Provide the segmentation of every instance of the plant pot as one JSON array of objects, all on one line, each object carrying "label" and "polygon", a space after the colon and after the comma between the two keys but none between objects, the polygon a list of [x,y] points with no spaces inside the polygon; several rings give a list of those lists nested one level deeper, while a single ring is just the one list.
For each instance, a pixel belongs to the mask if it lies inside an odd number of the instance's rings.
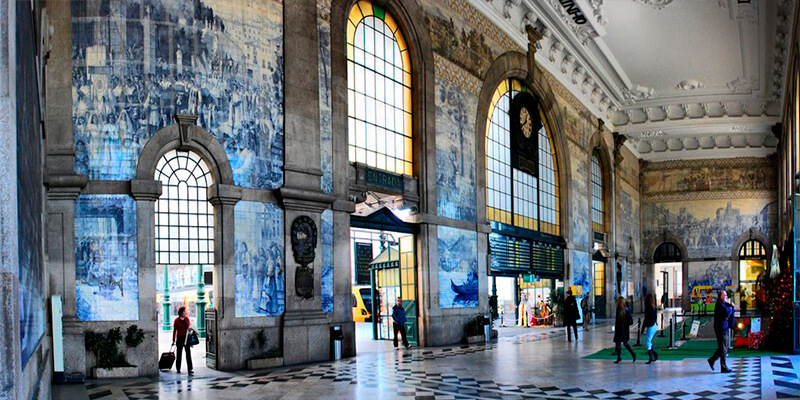
[{"label": "plant pot", "polygon": [[117,367],[108,369],[99,367],[95,367],[92,369],[93,377],[97,379],[107,379],[130,378],[135,378],[139,376],[138,366],[132,366],[130,367]]},{"label": "plant pot", "polygon": [[485,342],[485,336],[483,335],[477,335],[475,336],[467,336],[466,339],[467,344],[473,344],[478,343]]},{"label": "plant pot", "polygon": [[276,357],[274,358],[269,358],[251,359],[246,361],[246,368],[249,370],[265,369],[270,368],[274,368],[283,366],[283,357]]}]

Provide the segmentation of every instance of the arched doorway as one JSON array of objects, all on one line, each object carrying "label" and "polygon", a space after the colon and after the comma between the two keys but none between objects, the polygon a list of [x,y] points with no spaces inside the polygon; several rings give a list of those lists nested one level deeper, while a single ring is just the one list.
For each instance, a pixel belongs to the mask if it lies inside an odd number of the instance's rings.
[{"label": "arched doorway", "polygon": [[[155,257],[157,277],[156,299],[161,327],[159,338],[159,353],[167,351],[172,341],[172,321],[177,315],[180,308],[184,307],[201,340],[206,337],[205,309],[214,305],[213,279],[214,253],[214,218],[213,207],[208,200],[208,190],[214,183],[209,166],[196,152],[172,149],[159,158],[153,179],[162,182],[162,193],[156,202],[154,211],[155,239]],[[195,366],[203,367],[205,353],[199,350],[195,355]],[[201,342],[200,349],[205,348]]]},{"label": "arched doorway", "polygon": [[654,253],[653,257],[656,285],[656,298],[659,305],[664,308],[677,308],[682,307],[683,283],[683,255],[680,249],[675,243],[669,242],[664,242],[657,247]]},{"label": "arched doorway", "polygon": [[760,311],[764,304],[758,298],[758,293],[760,289],[760,285],[759,281],[763,276],[766,271],[769,259],[765,246],[758,240],[751,239],[747,241],[739,248],[738,266],[738,290],[734,297],[734,302],[739,304],[742,316],[746,314],[750,311],[756,310]]}]

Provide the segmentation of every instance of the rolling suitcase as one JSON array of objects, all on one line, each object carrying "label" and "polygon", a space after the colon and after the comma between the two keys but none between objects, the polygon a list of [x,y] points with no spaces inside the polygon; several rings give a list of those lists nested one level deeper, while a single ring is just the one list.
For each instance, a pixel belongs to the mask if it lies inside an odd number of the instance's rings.
[{"label": "rolling suitcase", "polygon": [[159,370],[170,370],[174,363],[176,358],[173,349],[172,345],[169,352],[162,353],[159,362]]}]

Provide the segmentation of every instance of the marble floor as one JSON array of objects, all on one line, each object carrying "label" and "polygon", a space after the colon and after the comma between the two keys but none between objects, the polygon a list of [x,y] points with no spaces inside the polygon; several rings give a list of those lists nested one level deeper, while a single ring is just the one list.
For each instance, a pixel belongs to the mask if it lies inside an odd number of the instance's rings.
[{"label": "marble floor", "polygon": [[501,335],[500,339],[488,344],[450,346],[438,348],[414,348],[407,350],[361,352],[357,358],[265,371],[226,373],[213,371],[191,377],[163,374],[158,378],[143,378],[125,381],[90,381],[83,387],[72,387],[67,395],[61,387],[54,388],[55,398],[130,399],[178,398],[183,399],[553,399],[589,398],[598,399],[800,399],[800,356],[757,357],[728,360],[735,373],[725,374],[710,371],[705,360],[663,361],[648,365],[641,361],[615,364],[609,361],[586,360],[582,357],[609,346],[613,335],[610,325],[599,325],[587,332],[581,332],[578,342],[567,342],[562,329],[534,328],[522,330],[519,335]]}]

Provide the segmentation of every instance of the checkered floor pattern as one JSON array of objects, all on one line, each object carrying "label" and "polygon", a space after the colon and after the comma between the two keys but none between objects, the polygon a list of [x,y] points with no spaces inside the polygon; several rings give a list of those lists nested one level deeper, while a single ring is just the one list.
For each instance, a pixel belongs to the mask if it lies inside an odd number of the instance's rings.
[{"label": "checkered floor pattern", "polygon": [[789,357],[771,357],[770,363],[772,368],[773,381],[776,393],[776,398],[781,399],[800,399],[800,362],[794,361]]},{"label": "checkered floor pattern", "polygon": [[[643,400],[678,399],[683,400],[706,399],[761,399],[761,358],[730,359],[730,365],[736,372],[726,377],[727,385],[718,389],[695,392],[674,391],[668,392],[650,391],[638,392],[631,390],[609,391],[601,389],[588,390],[577,387],[565,387],[505,384],[491,380],[480,380],[459,374],[456,367],[453,373],[427,372],[413,365],[395,369],[394,373],[387,374],[369,363],[360,363],[355,360],[333,364],[323,364],[280,371],[268,371],[252,374],[228,377],[188,379],[168,382],[133,382],[120,387],[125,397],[118,395],[119,390],[109,390],[115,383],[94,383],[87,385],[91,400],[117,398],[140,399],[155,399],[189,394],[193,391],[202,392],[214,398],[213,391],[239,391],[250,393],[254,387],[313,385],[324,382],[328,385],[340,385],[379,389],[383,393],[392,393],[399,399],[571,399],[575,398],[594,399],[636,399]],[[770,362],[788,370],[792,368],[782,357],[774,357]],[[442,349],[437,355],[446,357],[457,354],[455,349]],[[797,394],[782,391],[779,398],[798,398]],[[465,346],[458,351],[466,351],[488,346]]]}]

